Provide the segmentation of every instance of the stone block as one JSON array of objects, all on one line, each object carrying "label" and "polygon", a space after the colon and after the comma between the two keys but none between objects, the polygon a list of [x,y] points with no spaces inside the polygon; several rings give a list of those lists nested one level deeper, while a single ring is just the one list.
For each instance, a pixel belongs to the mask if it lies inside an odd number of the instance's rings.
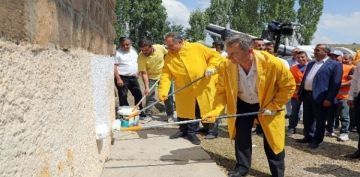
[{"label": "stone block", "polygon": [[18,41],[27,39],[26,34],[26,20],[25,7],[26,3],[25,0],[10,1],[8,0],[1,0],[0,4],[0,37],[3,37],[7,39],[12,40]]}]

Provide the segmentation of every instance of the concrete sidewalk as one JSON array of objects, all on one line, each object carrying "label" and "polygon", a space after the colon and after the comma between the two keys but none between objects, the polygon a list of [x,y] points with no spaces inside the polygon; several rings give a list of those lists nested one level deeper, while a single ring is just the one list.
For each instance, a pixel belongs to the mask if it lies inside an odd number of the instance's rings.
[{"label": "concrete sidewalk", "polygon": [[[150,130],[135,132],[119,132],[115,134],[115,143],[112,147],[110,158],[105,164],[103,171],[102,177],[226,177],[226,175],[200,146],[193,145],[188,140],[181,138],[173,140],[169,139],[169,136],[177,131],[177,127],[169,127]],[[162,123],[159,121],[152,121],[145,124],[145,125]]]}]

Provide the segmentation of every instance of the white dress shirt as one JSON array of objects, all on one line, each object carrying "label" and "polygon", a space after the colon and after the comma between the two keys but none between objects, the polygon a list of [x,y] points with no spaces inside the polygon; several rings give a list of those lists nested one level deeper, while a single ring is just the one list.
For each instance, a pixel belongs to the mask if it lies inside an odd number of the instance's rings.
[{"label": "white dress shirt", "polygon": [[348,100],[354,100],[355,97],[359,94],[360,90],[360,63],[359,63],[354,70],[354,73],[353,73],[350,87]]},{"label": "white dress shirt", "polygon": [[304,88],[304,89],[308,91],[312,91],[312,87],[314,78],[316,75],[318,71],[329,58],[328,57],[320,61],[316,61],[313,65],[311,69],[307,75],[305,79]]},{"label": "white dress shirt", "polygon": [[138,65],[137,61],[138,55],[136,51],[132,48],[129,48],[131,49],[127,52],[125,52],[119,49],[116,51],[115,62],[118,66],[117,68],[120,75],[129,76],[136,76],[138,72]]},{"label": "white dress shirt", "polygon": [[238,75],[239,73],[238,82],[238,97],[243,101],[250,104],[254,104],[259,103],[258,98],[258,89],[256,84],[257,78],[257,72],[255,63],[254,60],[248,74],[247,75],[243,68],[239,65],[238,68]]}]

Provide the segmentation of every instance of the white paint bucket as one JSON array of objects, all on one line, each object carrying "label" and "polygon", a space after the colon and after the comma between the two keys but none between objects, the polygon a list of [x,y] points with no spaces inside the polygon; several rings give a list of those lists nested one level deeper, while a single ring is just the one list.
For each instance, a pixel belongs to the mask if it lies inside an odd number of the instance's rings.
[{"label": "white paint bucket", "polygon": [[134,117],[127,119],[128,116],[132,113],[133,113],[133,107],[127,106],[121,106],[119,107],[117,112],[121,120],[121,126],[124,127],[129,127],[138,125],[139,120],[139,116],[138,115]]}]

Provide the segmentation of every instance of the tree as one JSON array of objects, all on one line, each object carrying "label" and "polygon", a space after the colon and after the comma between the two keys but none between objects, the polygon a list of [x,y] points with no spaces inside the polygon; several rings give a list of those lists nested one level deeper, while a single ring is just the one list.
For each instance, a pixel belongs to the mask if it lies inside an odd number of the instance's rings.
[{"label": "tree", "polygon": [[210,23],[221,26],[226,26],[229,21],[230,23],[231,13],[231,9],[230,7],[232,6],[233,0],[211,0],[211,3],[209,7],[207,8],[205,12],[208,18]]},{"label": "tree", "polygon": [[300,44],[304,44],[306,45],[310,44],[310,43],[313,38],[314,33],[316,32],[317,26],[318,23],[322,14],[323,6],[323,0],[299,0],[299,3],[300,7],[298,10],[297,17],[298,21],[301,25],[299,31],[300,35],[297,38]]},{"label": "tree", "polygon": [[177,32],[181,34],[181,35],[185,35],[185,30],[183,26],[182,25],[170,24],[169,33],[170,31],[173,32]]},{"label": "tree", "polygon": [[204,33],[205,28],[208,23],[207,17],[206,14],[199,9],[194,10],[196,11],[191,12],[189,21],[190,27],[191,28],[186,30],[186,34],[189,40],[192,41],[204,40],[205,38],[205,31]]},{"label": "tree", "polygon": [[[153,0],[149,1],[137,0],[117,0],[116,9],[117,23],[116,27],[118,36],[127,34],[134,42],[134,45],[136,48],[138,40],[145,36],[151,37],[155,43],[159,43],[163,41],[163,36],[169,29],[169,23],[166,21],[167,17],[166,9],[161,5],[162,0]],[[129,31],[124,30],[127,25],[129,30]]]},{"label": "tree", "polygon": [[237,30],[241,32],[248,33],[256,36],[261,34],[261,28],[258,27],[261,26],[260,21],[260,15],[258,9],[258,8],[260,4],[260,0],[242,0],[240,1],[234,1],[234,2],[231,8],[232,19],[231,20],[231,28]]},{"label": "tree", "polygon": [[125,13],[128,12],[130,9],[130,4],[131,6],[130,0],[116,0],[115,10],[116,20],[114,26],[116,34],[115,43],[116,44],[118,44],[118,41],[119,37],[124,36],[126,36],[127,32],[128,24],[130,17],[129,13]]}]

